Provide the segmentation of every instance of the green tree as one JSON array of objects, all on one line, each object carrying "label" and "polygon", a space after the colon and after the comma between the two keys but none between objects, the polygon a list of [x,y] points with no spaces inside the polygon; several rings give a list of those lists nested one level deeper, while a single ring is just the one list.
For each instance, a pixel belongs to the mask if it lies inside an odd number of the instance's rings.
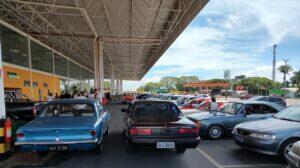
[{"label": "green tree", "polygon": [[176,87],[177,82],[178,84],[178,78],[174,77],[163,77],[159,82],[160,86],[166,89],[167,89],[168,93],[170,90],[174,90]]},{"label": "green tree", "polygon": [[249,93],[256,94],[266,94],[267,90],[268,90],[275,87],[273,86],[275,85],[273,81],[267,78],[261,77],[252,77],[241,80],[241,81],[236,83],[235,85],[238,86],[244,86],[248,89]]},{"label": "green tree", "polygon": [[285,85],[286,85],[286,75],[289,74],[292,70],[293,72],[293,69],[291,65],[287,64],[283,65],[281,65],[278,69],[280,72],[284,74],[283,80]]},{"label": "green tree", "polygon": [[300,82],[300,71],[296,71],[295,73],[294,71],[294,76],[290,79],[293,85],[294,84],[296,87]]},{"label": "green tree", "polygon": [[160,84],[155,82],[149,82],[145,84],[144,89],[146,92],[155,92],[160,88]]},{"label": "green tree", "polygon": [[199,82],[199,78],[196,76],[182,76],[178,78],[176,85],[176,89],[179,91],[184,91],[184,87],[183,87],[185,83]]}]

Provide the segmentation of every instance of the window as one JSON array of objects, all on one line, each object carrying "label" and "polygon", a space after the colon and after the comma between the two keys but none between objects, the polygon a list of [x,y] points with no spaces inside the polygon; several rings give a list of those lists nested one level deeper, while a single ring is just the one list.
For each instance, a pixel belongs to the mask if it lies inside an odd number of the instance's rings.
[{"label": "window", "polygon": [[12,100],[9,94],[10,93],[5,93],[5,102],[12,102]]},{"label": "window", "polygon": [[55,74],[66,77],[68,77],[68,60],[63,57],[62,56],[55,53],[54,55],[55,69]]},{"label": "window", "polygon": [[39,116],[41,117],[88,117],[95,116],[94,110],[92,105],[84,103],[76,103],[72,104],[54,104],[46,106],[44,112]]},{"label": "window", "polygon": [[0,30],[2,38],[2,51],[3,61],[7,63],[13,64],[25,67],[29,67],[28,47],[27,38],[19,34],[18,33],[3,26],[0,26]]},{"label": "window", "polygon": [[16,74],[18,73],[8,72],[7,75],[9,79],[13,79],[18,78],[20,77]]},{"label": "window", "polygon": [[160,122],[176,120],[181,114],[179,110],[174,104],[168,103],[155,103],[151,102],[149,103],[139,103],[135,105],[133,112],[133,118],[138,122]]},{"label": "window", "polygon": [[48,84],[47,83],[43,83],[43,88],[48,88]]},{"label": "window", "polygon": [[23,94],[22,94],[18,92],[13,92],[11,93],[14,100],[19,101],[29,101],[29,98]]},{"label": "window", "polygon": [[33,87],[35,87],[33,88],[38,87],[38,82],[33,82]]},{"label": "window", "polygon": [[81,80],[80,69],[81,67],[78,65],[70,61],[69,62],[69,68],[70,78],[78,80]]},{"label": "window", "polygon": [[222,111],[223,113],[236,114],[238,113],[243,105],[242,103],[227,103],[223,106]]},{"label": "window", "polygon": [[262,112],[263,114],[276,113],[279,111],[270,106],[264,105],[262,105]]},{"label": "window", "polygon": [[32,67],[33,69],[49,73],[53,73],[53,65],[52,54],[51,50],[48,49],[40,45],[33,41],[31,41],[31,55]]},{"label": "window", "polygon": [[30,81],[26,80],[24,80],[24,84],[23,82],[24,87],[30,87]]}]

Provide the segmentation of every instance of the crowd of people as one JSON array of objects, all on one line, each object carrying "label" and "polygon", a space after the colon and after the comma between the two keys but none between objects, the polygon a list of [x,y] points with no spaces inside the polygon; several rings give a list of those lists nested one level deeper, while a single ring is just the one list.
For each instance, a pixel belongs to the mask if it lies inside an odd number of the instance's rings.
[{"label": "crowd of people", "polygon": [[109,91],[105,91],[104,96],[103,98],[101,95],[99,89],[91,89],[89,93],[87,91],[83,91],[79,92],[80,91],[75,91],[71,94],[70,95],[69,91],[62,92],[60,95],[57,93],[56,92],[54,97],[52,93],[49,93],[47,99],[46,97],[46,101],[50,101],[62,99],[93,99],[100,102],[100,103],[105,104],[111,100],[111,95]]}]

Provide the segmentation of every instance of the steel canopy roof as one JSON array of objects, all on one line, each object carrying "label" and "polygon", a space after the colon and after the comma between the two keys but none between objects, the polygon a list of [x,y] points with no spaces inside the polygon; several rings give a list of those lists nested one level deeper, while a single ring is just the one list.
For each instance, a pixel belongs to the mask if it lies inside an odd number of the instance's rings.
[{"label": "steel canopy roof", "polygon": [[110,78],[110,68],[109,64],[113,63],[124,80],[140,80],[148,71],[200,11],[207,4],[208,0],[0,0],[0,18],[8,23],[29,34],[79,63],[89,69],[93,71],[94,63],[93,61],[94,43],[95,38],[99,37],[103,42],[104,54],[104,70],[105,78]]}]

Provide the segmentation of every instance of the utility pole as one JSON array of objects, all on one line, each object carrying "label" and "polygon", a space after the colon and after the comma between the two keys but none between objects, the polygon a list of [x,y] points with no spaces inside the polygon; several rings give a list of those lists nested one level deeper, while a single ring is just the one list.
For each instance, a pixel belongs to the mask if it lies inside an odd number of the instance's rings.
[{"label": "utility pole", "polygon": [[276,80],[276,50],[277,46],[276,43],[273,47],[273,64],[272,79],[274,83]]}]

